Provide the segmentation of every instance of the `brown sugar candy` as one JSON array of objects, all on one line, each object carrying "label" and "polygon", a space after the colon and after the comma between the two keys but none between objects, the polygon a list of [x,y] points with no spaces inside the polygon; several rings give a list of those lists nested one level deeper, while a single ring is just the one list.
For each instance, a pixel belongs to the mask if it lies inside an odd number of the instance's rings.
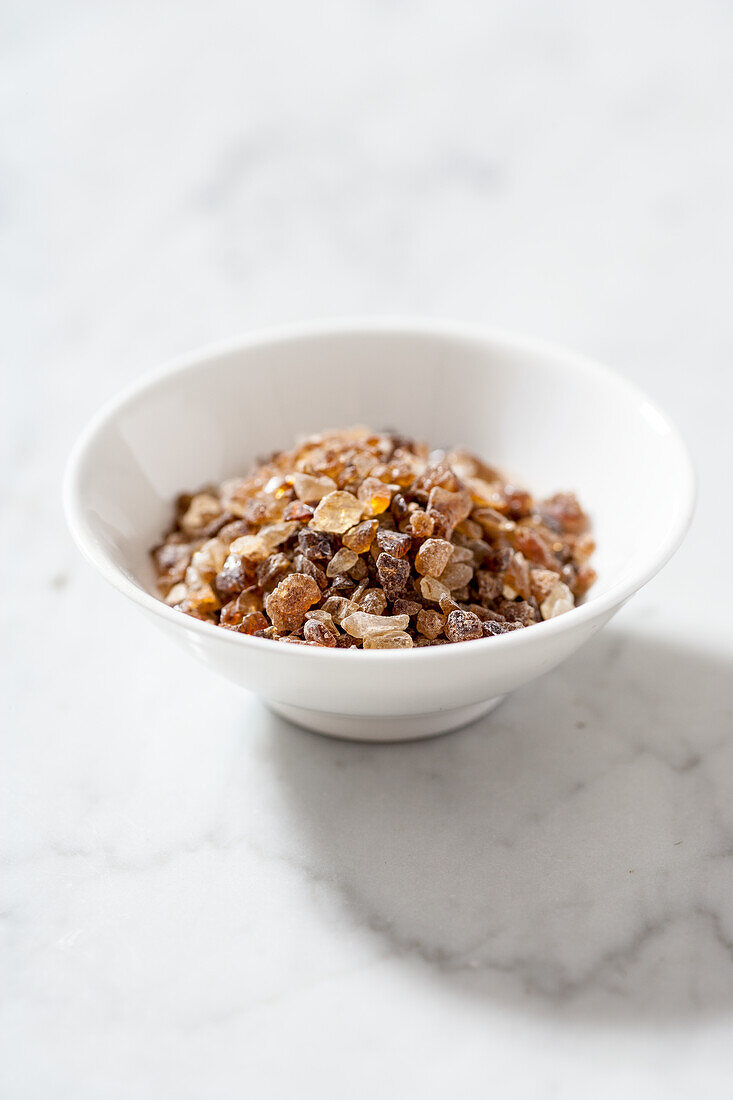
[{"label": "brown sugar candy", "polygon": [[385,552],[378,556],[376,564],[378,576],[383,590],[388,599],[396,599],[405,588],[410,574],[410,562]]},{"label": "brown sugar candy", "polygon": [[334,491],[321,499],[310,522],[310,526],[315,530],[342,535],[361,519],[363,507],[354,495],[345,491]]},{"label": "brown sugar candy", "polygon": [[407,534],[401,533],[389,530],[385,528],[380,528],[376,534],[376,539],[379,549],[387,553],[396,558],[403,558],[407,556],[412,544],[412,538]]},{"label": "brown sugar candy", "polygon": [[588,519],[574,494],[565,491],[537,503],[527,491],[505,481],[493,467],[461,448],[431,454],[427,446],[390,433],[354,428],[309,437],[290,451],[277,453],[250,474],[178,498],[175,526],[152,553],[161,599],[181,612],[238,633],[311,647],[389,649],[432,646],[499,636],[569,611],[596,580],[589,558],[594,548]]},{"label": "brown sugar candy", "polygon": [[466,641],[481,638],[483,634],[481,620],[473,612],[462,610],[455,610],[448,614],[445,629],[446,635],[451,642]]},{"label": "brown sugar candy", "polygon": [[377,520],[370,520],[359,524],[344,533],[343,538],[343,545],[352,550],[358,554],[362,554],[369,550],[374,540],[379,525]]},{"label": "brown sugar candy", "polygon": [[446,616],[438,612],[427,609],[423,609],[418,613],[417,622],[417,629],[419,633],[432,640],[442,633],[444,629],[446,621]]},{"label": "brown sugar candy", "polygon": [[415,555],[415,568],[419,573],[434,577],[439,577],[451,559],[453,551],[453,545],[446,539],[427,538],[422,544]]},{"label": "brown sugar candy", "polygon": [[304,625],[304,629],[303,633],[305,641],[311,644],[329,647],[335,647],[337,639],[337,633],[329,628],[326,624],[317,620],[307,620]]},{"label": "brown sugar candy", "polygon": [[383,513],[389,508],[392,497],[392,490],[389,485],[369,475],[363,482],[358,490],[358,499],[362,503],[365,515],[372,517],[377,516]]},{"label": "brown sugar candy", "polygon": [[294,573],[283,580],[266,600],[265,608],[272,623],[278,631],[295,630],[302,625],[307,610],[321,599],[321,590],[315,581],[307,575]]}]

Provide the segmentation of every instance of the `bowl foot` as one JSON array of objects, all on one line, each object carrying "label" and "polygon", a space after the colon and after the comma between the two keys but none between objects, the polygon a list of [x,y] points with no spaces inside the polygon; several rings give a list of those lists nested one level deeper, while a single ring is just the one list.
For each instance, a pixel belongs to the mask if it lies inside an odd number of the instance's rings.
[{"label": "bowl foot", "polygon": [[396,742],[429,738],[455,730],[472,722],[492,711],[504,699],[503,695],[477,704],[423,714],[388,717],[368,716],[352,716],[312,710],[275,702],[267,704],[274,713],[301,727],[335,738],[368,742]]}]

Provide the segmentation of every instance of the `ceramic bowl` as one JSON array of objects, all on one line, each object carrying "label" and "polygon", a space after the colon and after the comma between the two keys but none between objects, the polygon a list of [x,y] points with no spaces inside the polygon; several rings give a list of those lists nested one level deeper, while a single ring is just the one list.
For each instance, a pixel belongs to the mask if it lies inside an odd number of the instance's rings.
[{"label": "ceramic bowl", "polygon": [[[64,492],[68,521],[81,551],[106,578],[192,656],[248,690],[259,693],[272,709],[298,724],[334,736],[380,741],[423,737],[454,729],[484,715],[506,695],[556,666],[599,630],[666,562],[682,540],[694,505],[694,479],[688,452],[672,424],[639,390],[606,368],[572,352],[520,336],[431,321],[357,320],[307,325],[252,335],[225,347],[194,354],[143,379],[107,405],[84,431],[69,461]],[[463,445],[477,452],[537,495],[573,488],[592,517],[599,579],[582,606],[551,620],[505,635],[460,644],[401,651],[338,650],[287,645],[237,634],[196,620],[166,606],[156,597],[149,551],[169,525],[176,494],[247,471],[256,457],[290,445],[302,434],[357,423],[393,428],[436,446]]]}]

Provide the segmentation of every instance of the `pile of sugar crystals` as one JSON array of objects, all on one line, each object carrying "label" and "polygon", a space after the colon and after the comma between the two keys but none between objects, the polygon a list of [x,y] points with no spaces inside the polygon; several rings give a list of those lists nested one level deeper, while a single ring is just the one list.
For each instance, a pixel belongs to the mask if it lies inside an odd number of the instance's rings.
[{"label": "pile of sugar crystals", "polygon": [[311,436],[291,451],[277,453],[250,474],[178,498],[174,528],[153,552],[160,595],[170,607],[233,631],[292,644],[340,648],[389,649],[431,646],[486,638],[524,628],[572,609],[597,577],[589,562],[594,546],[587,517],[573,493],[562,492],[539,502],[467,450],[430,452],[427,446],[390,433],[358,427]]}]

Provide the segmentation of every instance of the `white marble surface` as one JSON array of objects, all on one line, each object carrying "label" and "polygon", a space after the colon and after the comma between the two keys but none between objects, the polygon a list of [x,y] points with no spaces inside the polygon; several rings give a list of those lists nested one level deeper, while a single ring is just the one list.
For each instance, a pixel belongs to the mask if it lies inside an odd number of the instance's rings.
[{"label": "white marble surface", "polygon": [[[730,590],[731,361],[733,17],[724,3],[440,2],[118,3],[8,0],[0,16],[0,295],[3,311],[3,698],[0,828],[0,1095],[4,1099],[375,1097],[730,1098],[733,1067],[733,654]],[[162,358],[257,324],[309,316],[374,311],[433,313],[527,329],[595,353],[647,388],[678,421],[696,453],[702,498],[691,536],[670,567],[583,653],[474,728],[432,743],[382,749],[333,743],[294,730],[164,646],[130,607],[92,575],[71,546],[60,511],[59,478],[72,438],[99,402]]]}]

